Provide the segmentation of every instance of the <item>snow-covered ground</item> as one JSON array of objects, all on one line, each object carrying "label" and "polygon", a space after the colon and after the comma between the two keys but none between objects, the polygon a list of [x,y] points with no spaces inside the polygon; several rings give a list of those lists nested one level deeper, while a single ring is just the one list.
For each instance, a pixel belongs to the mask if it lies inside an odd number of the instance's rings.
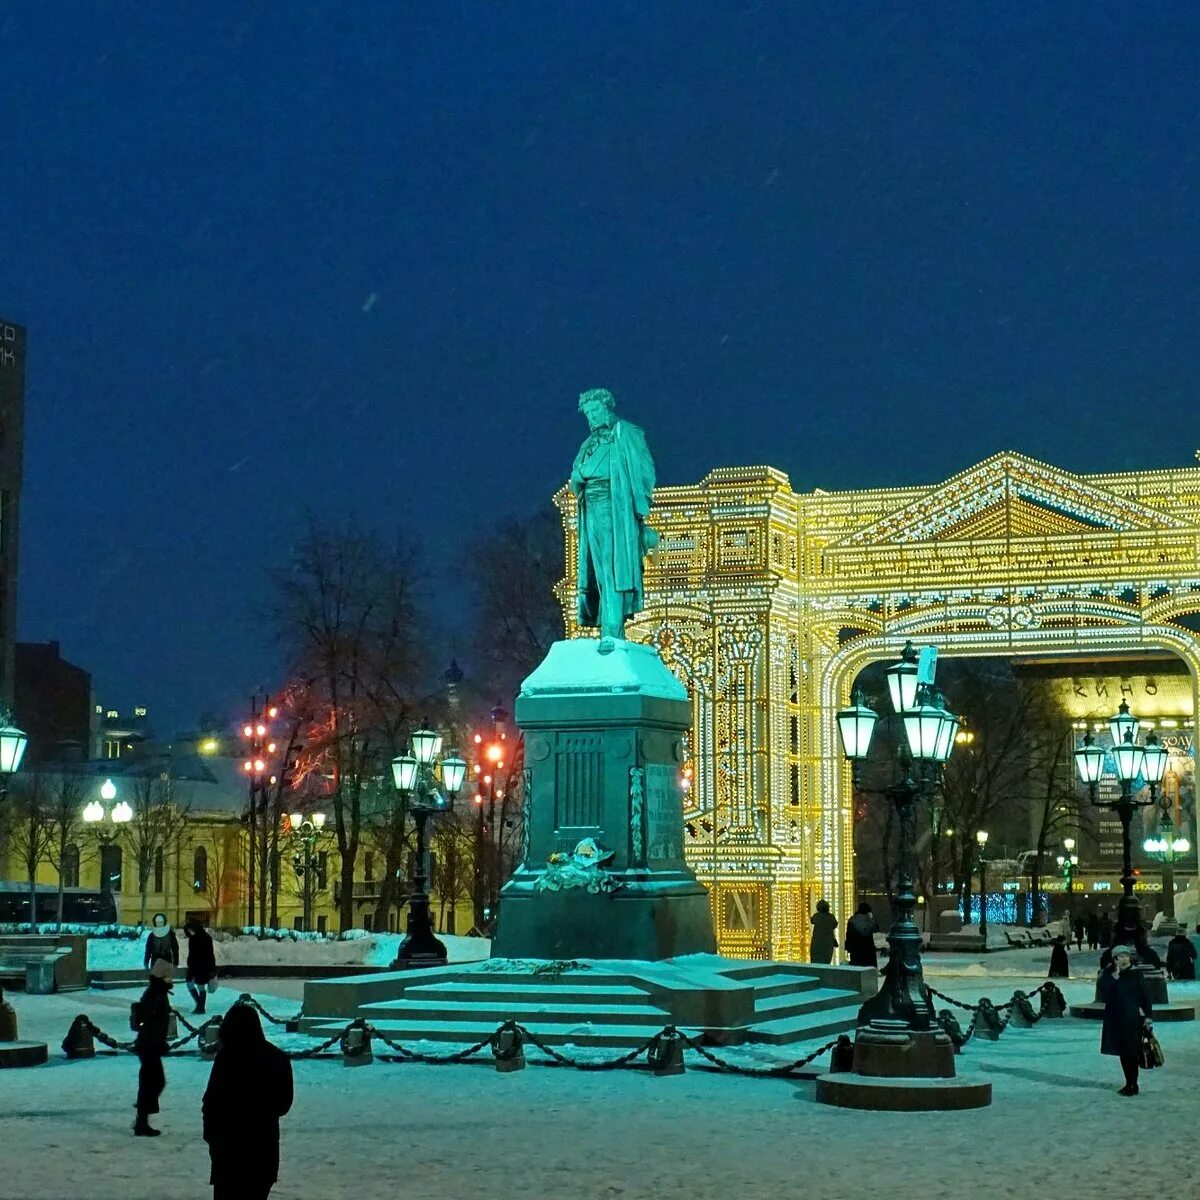
[{"label": "snow-covered ground", "polygon": [[[694,1070],[670,1079],[632,1072],[590,1073],[540,1067],[502,1076],[485,1066],[429,1067],[382,1063],[351,1070],[334,1061],[296,1062],[297,1103],[283,1125],[282,1177],[273,1195],[281,1200],[366,1200],[402,1194],[406,1200],[558,1200],[563,1194],[624,1200],[754,1200],[802,1195],[811,1200],[889,1200],[898,1195],[958,1200],[967,1188],[984,1200],[1028,1200],[1052,1177],[1055,1200],[1091,1200],[1106,1180],[1136,1180],[1137,1191],[1168,1200],[1195,1196],[1187,1170],[1200,1072],[1200,1022],[1158,1026],[1168,1064],[1144,1077],[1143,1095],[1130,1101],[1117,1096],[1119,1066],[1098,1054],[1099,1024],[1068,1020],[1005,1032],[998,1043],[971,1043],[958,1061],[960,1073],[992,1080],[995,1100],[988,1110],[944,1114],[867,1114],[818,1106],[812,1083],[736,1078]],[[181,1200],[205,1195],[206,1153],[199,1136],[199,1102],[210,1067],[194,1058],[169,1059],[161,1125],[166,1136],[150,1148],[129,1133],[137,1063],[127,1056],[69,1063],[55,1053],[50,1066],[0,1073],[0,1197],[7,1200]],[[970,1002],[985,994],[1002,1003],[1017,985],[1028,991],[1044,978],[1046,951],[981,956],[931,955],[928,963],[933,986]],[[35,998],[13,994],[24,1034],[57,1045],[74,1014],[84,1010],[102,1027],[123,1036],[130,993],[97,992]],[[281,1017],[294,1011],[302,982],[241,980],[213,996],[212,1011],[221,1011],[246,989]],[[1084,955],[1072,960],[1082,977],[1064,985],[1069,999],[1090,999],[1093,967]],[[1172,985],[1173,997],[1200,1000],[1200,984]],[[1146,1136],[1097,1137],[1097,1130],[1141,1129]],[[969,968],[995,965],[1001,972],[977,975]]]},{"label": "snow-covered ground", "polygon": [[[255,966],[278,965],[323,966],[367,965],[387,967],[394,961],[401,934],[372,934],[349,940],[280,940],[243,936],[230,940],[213,942],[218,966]],[[117,938],[91,939],[88,944],[88,967],[93,970],[139,969],[143,964],[147,933],[136,939]],[[447,935],[438,935],[446,945],[450,962],[469,962],[487,958],[490,952],[490,940],[482,938]],[[181,958],[187,959],[183,936],[179,934]]]}]

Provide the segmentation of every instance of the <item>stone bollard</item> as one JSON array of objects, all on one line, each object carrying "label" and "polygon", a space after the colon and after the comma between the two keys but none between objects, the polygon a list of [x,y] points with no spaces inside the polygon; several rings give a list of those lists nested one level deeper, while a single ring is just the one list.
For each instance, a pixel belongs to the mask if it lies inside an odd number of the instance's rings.
[{"label": "stone bollard", "polygon": [[18,1040],[18,1025],[16,1012],[12,1005],[4,998],[3,990],[0,990],[0,1042],[13,1042]]},{"label": "stone bollard", "polygon": [[210,1021],[201,1026],[198,1039],[199,1053],[202,1060],[212,1062],[220,1048],[219,1035],[219,1021]]},{"label": "stone bollard", "polygon": [[526,1064],[521,1033],[514,1023],[508,1022],[499,1031],[492,1045],[492,1050],[497,1071],[506,1073],[524,1069]]},{"label": "stone bollard", "polygon": [[981,998],[977,1007],[975,1021],[975,1036],[982,1039],[994,1041],[998,1040],[1004,1026],[1004,1022],[994,1004],[987,998]]},{"label": "stone bollard", "polygon": [[373,1061],[373,1054],[370,1033],[363,1019],[359,1018],[354,1020],[343,1035],[341,1041],[343,1056],[343,1065],[347,1067],[367,1065]]},{"label": "stone bollard", "polygon": [[648,1060],[656,1076],[678,1075],[684,1073],[685,1069],[683,1054],[684,1043],[674,1026],[667,1026],[660,1034],[655,1037],[648,1051]]},{"label": "stone bollard", "polygon": [[961,1053],[967,1039],[966,1034],[954,1014],[949,1009],[943,1009],[937,1015],[937,1022],[950,1039],[954,1047],[955,1054]]},{"label": "stone bollard", "polygon": [[838,1036],[837,1041],[831,1052],[830,1073],[844,1073],[853,1071],[854,1061],[854,1046],[848,1035],[843,1034]]},{"label": "stone bollard", "polygon": [[1026,993],[1021,990],[1016,990],[1013,995],[1010,1013],[1009,1023],[1019,1028],[1031,1028],[1040,1018]]},{"label": "stone bollard", "polygon": [[65,1056],[69,1059],[90,1058],[95,1056],[95,1048],[93,1036],[91,1030],[91,1022],[85,1014],[80,1014],[73,1020],[61,1045]]},{"label": "stone bollard", "polygon": [[1066,1014],[1066,1003],[1064,995],[1056,984],[1047,984],[1041,992],[1039,1008],[1041,1019],[1063,1019]]}]

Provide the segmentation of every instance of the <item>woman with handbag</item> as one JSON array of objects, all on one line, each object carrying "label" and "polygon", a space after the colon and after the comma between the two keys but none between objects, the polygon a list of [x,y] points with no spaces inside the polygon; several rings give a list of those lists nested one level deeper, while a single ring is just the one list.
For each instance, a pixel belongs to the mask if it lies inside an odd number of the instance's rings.
[{"label": "woman with handbag", "polygon": [[189,919],[183,927],[187,945],[186,985],[195,1003],[194,1014],[205,1014],[207,993],[215,989],[216,969],[214,945],[210,934],[197,920]]},{"label": "woman with handbag", "polygon": [[161,1131],[149,1126],[149,1116],[159,1112],[159,1099],[166,1083],[162,1060],[167,1051],[173,966],[166,958],[157,958],[152,965],[148,986],[141,997],[131,1008],[131,1025],[137,1032],[133,1047],[140,1063],[134,1130],[136,1136],[159,1136]]},{"label": "woman with handbag", "polygon": [[1125,1086],[1119,1089],[1119,1094],[1126,1097],[1138,1095],[1138,1071],[1142,1053],[1143,1027],[1151,1016],[1151,1006],[1140,973],[1132,968],[1133,951],[1129,946],[1119,945],[1112,948],[1110,962],[1100,975],[1099,986],[1105,1005],[1102,1034],[1101,1054],[1119,1057],[1125,1077]]}]

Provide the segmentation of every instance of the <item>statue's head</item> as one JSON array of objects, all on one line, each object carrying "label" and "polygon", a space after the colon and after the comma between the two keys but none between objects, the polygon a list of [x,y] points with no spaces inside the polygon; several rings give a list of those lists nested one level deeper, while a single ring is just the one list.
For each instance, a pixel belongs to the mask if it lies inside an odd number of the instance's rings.
[{"label": "statue's head", "polygon": [[604,388],[594,388],[583,392],[579,398],[579,410],[586,418],[591,429],[596,429],[612,424],[615,417],[615,400],[611,392]]}]

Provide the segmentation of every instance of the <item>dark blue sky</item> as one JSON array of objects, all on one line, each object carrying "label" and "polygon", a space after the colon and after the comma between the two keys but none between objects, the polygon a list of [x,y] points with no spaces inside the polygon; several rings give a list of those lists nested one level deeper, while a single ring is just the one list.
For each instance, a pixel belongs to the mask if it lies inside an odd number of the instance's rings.
[{"label": "dark blue sky", "polygon": [[[263,565],[286,554],[305,509],[416,529],[447,551],[483,519],[533,508],[560,483],[582,431],[575,394],[604,383],[649,434],[663,483],[693,481],[714,465],[770,461],[802,489],[934,481],[1005,447],[1081,470],[1188,464],[1198,440],[1200,11],[1195,4],[912,5],[589,2],[262,4],[239,16],[182,5],[9,5],[0,14],[0,313],[29,326],[26,469],[20,609],[23,637],[58,637],[110,704],[148,703],[165,729],[274,680],[273,653],[249,617]],[[454,609],[453,580],[434,581]]]}]

